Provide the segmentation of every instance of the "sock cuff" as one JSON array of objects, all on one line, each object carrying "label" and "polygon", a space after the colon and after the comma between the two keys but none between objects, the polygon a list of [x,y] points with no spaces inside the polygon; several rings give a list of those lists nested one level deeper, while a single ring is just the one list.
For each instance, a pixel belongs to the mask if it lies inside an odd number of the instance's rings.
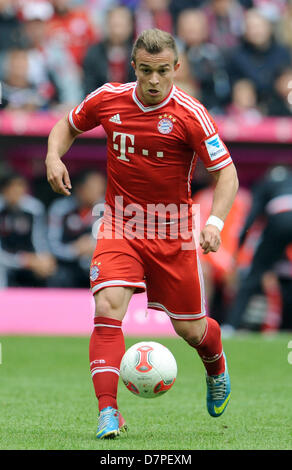
[{"label": "sock cuff", "polygon": [[106,317],[99,316],[94,318],[94,325],[95,327],[99,326],[117,328],[121,328],[122,324],[122,322],[118,320]]},{"label": "sock cuff", "polygon": [[195,346],[197,347],[201,346],[205,339],[207,335],[208,331],[208,318],[207,321],[206,325],[205,330],[201,339]]}]

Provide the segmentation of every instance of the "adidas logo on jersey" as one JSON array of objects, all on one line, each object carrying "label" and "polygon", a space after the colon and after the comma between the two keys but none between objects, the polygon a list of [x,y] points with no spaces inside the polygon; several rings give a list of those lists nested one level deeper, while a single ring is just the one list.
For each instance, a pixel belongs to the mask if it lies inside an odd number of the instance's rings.
[{"label": "adidas logo on jersey", "polygon": [[120,120],[120,116],[121,115],[117,114],[113,116],[109,119],[110,122],[119,123],[117,124],[122,124],[122,121]]}]

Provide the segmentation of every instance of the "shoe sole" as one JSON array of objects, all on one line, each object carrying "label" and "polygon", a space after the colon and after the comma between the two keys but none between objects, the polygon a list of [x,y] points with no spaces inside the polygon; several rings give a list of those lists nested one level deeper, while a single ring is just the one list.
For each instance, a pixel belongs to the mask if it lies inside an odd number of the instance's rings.
[{"label": "shoe sole", "polygon": [[119,431],[113,430],[114,431],[109,431],[109,432],[105,434],[100,437],[96,435],[96,438],[99,439],[113,439],[120,435],[120,429]]},{"label": "shoe sole", "polygon": [[120,432],[124,433],[128,432],[128,428],[127,424],[123,424],[119,429]]}]

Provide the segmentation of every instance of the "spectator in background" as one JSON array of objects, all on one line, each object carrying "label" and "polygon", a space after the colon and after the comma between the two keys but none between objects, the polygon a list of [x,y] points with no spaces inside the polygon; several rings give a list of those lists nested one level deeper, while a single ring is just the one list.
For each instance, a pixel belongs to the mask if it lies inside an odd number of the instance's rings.
[{"label": "spectator in background", "polygon": [[48,24],[47,34],[49,39],[57,42],[65,48],[72,56],[76,64],[78,64],[81,68],[88,47],[100,37],[99,31],[96,31],[86,8],[71,8],[71,0],[50,0],[54,8],[54,14]]},{"label": "spectator in background", "polygon": [[122,6],[113,9],[108,12],[106,30],[106,36],[104,40],[91,46],[88,50],[83,64],[84,76],[84,88],[86,95],[107,82],[118,82],[123,83],[136,80],[133,69],[130,65],[130,59],[132,46],[133,28],[133,22],[132,15],[129,9]]},{"label": "spectator in background", "polygon": [[185,10],[189,9],[198,8],[202,6],[205,2],[207,0],[170,0],[169,9],[173,19],[173,23],[176,28],[178,18],[181,13]]},{"label": "spectator in background", "polygon": [[[53,202],[49,210],[49,230],[48,235],[52,252],[58,261],[58,270],[54,277],[50,280],[50,287],[89,287],[89,269],[92,256],[96,245],[96,241],[93,236],[93,225],[95,221],[93,214],[93,207],[97,204],[103,208],[105,189],[105,178],[100,172],[93,170],[82,172],[76,176],[73,182],[73,194],[70,198],[62,197]],[[102,215],[101,211],[98,215]]]},{"label": "spectator in background", "polygon": [[277,326],[282,330],[292,330],[292,265],[292,244],[289,244],[286,249],[284,255],[275,266],[275,274],[277,277],[278,282],[280,291],[280,295],[282,300],[281,310],[281,316],[280,321]]},{"label": "spectator in background", "polygon": [[36,83],[32,81],[29,71],[29,54],[27,50],[17,49],[8,52],[5,58],[3,65],[2,99],[0,104],[0,108],[4,108],[12,110],[19,110],[32,111],[47,107],[49,102],[48,98],[41,87],[38,87]]},{"label": "spectator in background", "polygon": [[276,26],[277,36],[280,39],[278,40],[292,49],[292,0],[287,0],[287,3],[286,8],[284,12],[279,19],[279,20]]},{"label": "spectator in background", "polygon": [[247,121],[251,124],[261,120],[263,114],[258,104],[257,93],[254,86],[253,82],[249,80],[245,79],[241,79],[234,83],[232,90],[232,99],[231,104],[227,106],[226,111],[227,115],[231,117],[236,118]]},{"label": "spectator in background", "polygon": [[172,34],[173,32],[173,26],[172,17],[169,11],[169,6],[170,0],[140,0],[140,4],[135,11],[135,35],[139,36],[143,30],[154,28],[157,28],[168,32]]},{"label": "spectator in background", "polygon": [[274,85],[273,92],[270,96],[267,101],[267,110],[269,115],[274,116],[292,116],[292,66],[280,71],[278,75],[275,80]]},{"label": "spectator in background", "polygon": [[135,4],[140,2],[140,0],[128,0],[123,1],[115,0],[87,0],[83,1],[77,0],[73,0],[70,4],[74,7],[85,7],[92,20],[94,27],[97,31],[102,33],[106,19],[107,11],[111,9],[119,4],[122,4],[128,7],[127,3],[130,3],[134,8]]},{"label": "spectator in background", "polygon": [[283,15],[285,15],[286,8],[288,0],[253,0],[253,7],[254,7],[258,10],[268,19],[273,23],[274,23],[278,22]]},{"label": "spectator in background", "polygon": [[82,99],[80,71],[68,51],[63,44],[53,40],[48,40],[46,35],[47,21],[53,16],[53,9],[50,3],[39,0],[35,2],[28,1],[24,3],[21,9],[21,15],[23,22],[24,45],[28,48],[28,73],[30,81],[46,96],[51,106],[62,106],[65,111],[70,108],[77,102]]},{"label": "spectator in background", "polygon": [[243,33],[244,14],[244,10],[237,0],[210,0],[205,8],[203,8],[206,15],[209,29],[209,41],[217,46],[220,50],[226,54],[228,54],[230,48],[236,46],[239,42],[239,40]]},{"label": "spectator in background", "polygon": [[288,48],[278,43],[274,37],[272,25],[261,13],[254,9],[251,9],[246,12],[245,19],[245,31],[244,36],[240,45],[234,49],[231,55],[228,68],[231,79],[233,83],[239,79],[246,78],[254,82],[260,101],[266,100],[272,92],[274,80],[277,74],[283,67],[291,65],[291,54]]},{"label": "spectator in background", "polygon": [[55,260],[49,252],[46,237],[47,232],[44,207],[42,203],[37,199],[28,194],[28,186],[24,177],[15,173],[11,173],[2,178],[0,185],[0,283],[1,287],[10,286],[34,286],[39,287],[46,286],[47,281],[53,274],[56,267]]},{"label": "spectator in background", "polygon": [[178,61],[180,64],[180,66],[176,72],[174,82],[175,85],[180,88],[185,92],[196,98],[199,96],[199,90],[196,83],[191,74],[190,67],[186,53],[180,52]]},{"label": "spectator in background", "polygon": [[286,249],[291,242],[292,238],[292,172],[290,168],[283,166],[276,166],[270,170],[254,189],[252,206],[239,238],[239,247],[243,244],[249,229],[259,216],[265,215],[266,220],[266,224],[255,251],[251,265],[242,278],[240,284],[237,294],[225,321],[224,327],[222,331],[225,336],[230,334],[241,326],[242,319],[249,301],[252,295],[261,289],[261,285],[264,274],[274,270],[276,263],[282,259]]},{"label": "spectator in background", "polygon": [[0,54],[2,50],[3,51],[20,46],[21,25],[17,17],[17,13],[16,9],[12,4],[11,0],[0,0]]},{"label": "spectator in background", "polygon": [[223,56],[218,47],[211,43],[207,42],[209,32],[207,18],[202,10],[194,9],[189,9],[181,12],[178,18],[177,27],[177,36],[186,55],[189,62],[192,78],[196,81],[200,95],[198,97],[209,110],[214,113],[220,113],[229,96],[230,92],[228,76],[225,71],[225,61]]}]

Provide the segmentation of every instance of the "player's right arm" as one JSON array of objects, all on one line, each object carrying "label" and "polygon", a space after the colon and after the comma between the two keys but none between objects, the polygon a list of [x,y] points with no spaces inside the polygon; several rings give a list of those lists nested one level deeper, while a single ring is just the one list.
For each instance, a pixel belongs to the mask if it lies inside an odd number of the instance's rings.
[{"label": "player's right arm", "polygon": [[75,107],[68,115],[64,117],[54,126],[49,135],[48,142],[48,148],[46,160],[47,174],[48,181],[54,191],[65,196],[71,195],[70,189],[72,188],[68,171],[61,159],[65,153],[69,150],[75,139],[78,135],[99,125],[99,110],[101,105],[104,92],[109,89],[112,85],[106,84],[99,88],[85,98],[80,105]]},{"label": "player's right arm", "polygon": [[67,117],[64,117],[58,121],[49,134],[48,143],[48,149],[46,158],[47,178],[49,183],[54,191],[65,196],[70,196],[71,183],[68,171],[61,159],[65,153],[69,150],[75,139],[79,133],[69,123]]}]

